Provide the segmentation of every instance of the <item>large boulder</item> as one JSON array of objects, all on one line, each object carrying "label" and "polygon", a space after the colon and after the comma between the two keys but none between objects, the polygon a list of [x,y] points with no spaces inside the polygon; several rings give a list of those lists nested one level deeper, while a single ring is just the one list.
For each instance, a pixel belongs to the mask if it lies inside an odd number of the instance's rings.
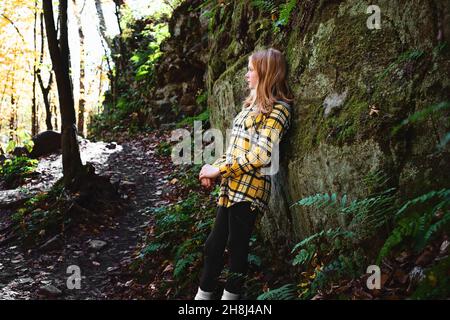
[{"label": "large boulder", "polygon": [[32,149],[30,153],[25,147],[16,147],[12,153],[13,155],[18,156],[27,156],[36,159],[42,156],[44,156],[52,153],[57,152],[61,149],[61,135],[59,132],[48,130],[49,131],[44,131],[31,138],[34,144]]},{"label": "large boulder", "polygon": [[388,187],[397,187],[401,195],[410,197],[421,193],[425,189],[447,187],[450,180],[450,163],[449,148],[437,154],[435,146],[448,130],[448,112],[406,128],[395,135],[391,135],[392,128],[411,114],[437,103],[450,100],[450,4],[446,2],[384,0],[377,2],[381,10],[381,29],[368,29],[367,24],[369,2],[361,0],[343,1],[299,1],[285,30],[274,32],[269,14],[243,1],[230,1],[216,11],[210,23],[210,47],[206,80],[212,125],[225,131],[240,108],[244,97],[248,94],[244,78],[249,54],[256,49],[272,46],[278,48],[286,54],[289,67],[289,82],[295,96],[292,126],[282,147],[281,171],[273,178],[271,210],[261,221],[261,227],[266,238],[272,242],[284,238],[299,240],[325,227],[345,223],[327,216],[323,210],[290,205],[303,197],[324,192],[346,194],[352,199],[366,197],[375,187],[370,177],[378,173],[391,175]]}]

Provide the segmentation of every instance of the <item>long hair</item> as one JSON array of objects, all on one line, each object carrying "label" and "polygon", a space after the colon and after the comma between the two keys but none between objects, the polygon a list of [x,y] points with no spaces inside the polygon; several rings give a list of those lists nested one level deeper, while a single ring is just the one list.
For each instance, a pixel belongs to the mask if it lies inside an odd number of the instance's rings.
[{"label": "long hair", "polygon": [[260,113],[270,113],[275,102],[279,100],[289,103],[293,101],[293,97],[288,85],[286,77],[287,75],[287,63],[282,53],[278,49],[270,48],[265,50],[261,50],[253,53],[249,58],[258,76],[258,81],[255,89],[251,90],[249,95],[244,99],[243,107],[246,108],[254,104],[255,104]]}]

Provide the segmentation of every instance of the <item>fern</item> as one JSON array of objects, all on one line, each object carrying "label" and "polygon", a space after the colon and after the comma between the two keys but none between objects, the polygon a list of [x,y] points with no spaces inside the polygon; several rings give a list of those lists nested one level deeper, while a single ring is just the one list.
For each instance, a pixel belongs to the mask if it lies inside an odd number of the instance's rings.
[{"label": "fern", "polygon": [[[331,194],[331,196],[327,193],[323,193],[325,194],[317,194],[309,196],[305,198],[301,199],[290,206],[291,207],[298,205],[303,206],[314,206],[318,208],[321,208],[325,206],[331,206],[336,205],[338,204],[337,197],[338,197],[336,193]],[[339,203],[340,208],[341,207],[345,207],[347,204],[347,197],[348,196],[344,195]]]},{"label": "fern", "polygon": [[[357,199],[350,201],[346,195],[340,197],[336,194],[316,194],[299,200],[294,205],[327,209],[324,213],[327,217],[342,216],[346,218],[347,223],[343,226],[324,229],[304,239],[293,247],[292,253],[299,251],[294,258],[292,264],[302,266],[308,269],[314,268],[314,278],[305,277],[302,283],[303,291],[300,296],[304,298],[311,297],[317,290],[337,277],[352,277],[362,272],[367,259],[361,250],[355,250],[362,242],[372,238],[380,227],[386,224],[392,217],[397,208],[395,192],[396,188],[388,188],[381,192],[375,193],[363,199]],[[367,193],[385,186],[388,180],[385,175],[377,173],[371,173],[366,176]],[[304,274],[310,274],[310,270]]]},{"label": "fern", "polygon": [[403,127],[409,124],[418,123],[423,121],[429,118],[429,116],[433,114],[443,110],[450,109],[450,101],[442,101],[442,102],[432,105],[422,110],[416,112],[411,115],[407,118],[402,121],[399,125],[395,126],[392,130],[392,135],[394,135]]},{"label": "fern", "polygon": [[175,265],[174,272],[173,274],[175,278],[178,278],[186,268],[190,265],[199,257],[199,253],[192,253],[182,258],[177,260]]},{"label": "fern", "polygon": [[284,4],[281,5],[281,9],[279,15],[279,19],[275,23],[275,27],[284,26],[286,26],[289,22],[291,14],[293,10],[296,6],[297,4],[297,0],[288,0],[288,2]]},{"label": "fern", "polygon": [[253,254],[249,254],[248,257],[248,263],[251,264],[252,264],[259,267],[260,265],[261,267],[261,258],[258,256]]},{"label": "fern", "polygon": [[424,239],[426,243],[430,241],[433,235],[443,228],[443,227],[448,225],[449,223],[450,225],[450,211],[447,211],[439,221],[431,225],[428,229],[424,237]]},{"label": "fern", "polygon": [[272,0],[252,0],[251,4],[255,7],[265,12],[272,13],[276,10],[277,6],[275,2]]},{"label": "fern", "polygon": [[411,207],[419,204],[423,204],[428,202],[435,197],[442,198],[444,198],[444,205],[450,201],[450,189],[442,189],[438,191],[431,191],[425,194],[419,196],[413,199],[406,202],[396,214],[396,218],[400,217]]},{"label": "fern", "polygon": [[292,265],[304,265],[310,262],[313,257],[315,253],[316,247],[314,246],[309,246],[308,249],[301,249],[299,253],[300,254],[297,254],[292,263]]},{"label": "fern", "polygon": [[[273,0],[252,0],[251,3],[253,6],[263,11],[272,15],[273,25],[273,31],[279,31],[280,27],[288,25],[291,15],[297,4],[298,0],[287,0],[287,2],[279,5]],[[278,19],[275,17],[278,13]]]},{"label": "fern", "polygon": [[[450,189],[442,189],[438,191],[431,191],[406,202],[395,215],[398,221],[396,226],[384,243],[380,251],[377,259],[378,263],[391,252],[394,248],[406,243],[406,240],[413,240],[412,245],[417,252],[423,249],[436,233],[449,223],[450,219],[450,214],[448,210],[450,206]],[[434,224],[432,220],[436,218],[436,213],[444,209],[444,215]],[[433,205],[429,205],[432,200],[441,200]],[[417,208],[420,203],[421,208]]]},{"label": "fern", "polygon": [[168,246],[160,243],[151,243],[148,245],[142,250],[141,255],[142,256],[144,256],[148,254],[154,253]]},{"label": "fern", "polygon": [[296,293],[296,286],[293,284],[286,284],[279,288],[271,290],[262,294],[257,297],[257,300],[293,300],[297,298]]},{"label": "fern", "polygon": [[450,132],[447,132],[444,137],[443,137],[438,145],[438,150],[440,150],[444,149],[444,148],[450,141]]}]

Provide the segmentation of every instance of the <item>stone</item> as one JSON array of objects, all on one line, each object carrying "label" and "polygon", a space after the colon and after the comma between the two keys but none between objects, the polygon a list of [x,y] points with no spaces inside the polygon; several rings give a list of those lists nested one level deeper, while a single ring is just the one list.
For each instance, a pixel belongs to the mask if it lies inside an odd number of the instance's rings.
[{"label": "stone", "polygon": [[135,182],[133,182],[129,181],[124,180],[120,181],[120,186],[123,187],[127,188],[131,188],[136,186]]},{"label": "stone", "polygon": [[40,287],[38,291],[39,294],[44,296],[52,298],[53,297],[57,297],[62,295],[62,291],[56,287],[50,284],[47,284],[47,285]]},{"label": "stone", "polygon": [[424,279],[425,278],[425,274],[424,269],[419,266],[415,266],[409,273],[409,276],[411,280],[413,283],[417,283]]},{"label": "stone", "polygon": [[324,116],[325,118],[329,116],[333,111],[334,113],[336,108],[337,109],[341,108],[344,103],[347,96],[347,94],[348,90],[346,89],[343,93],[339,94],[335,92],[331,94],[326,97],[323,103],[324,112]]},{"label": "stone", "polygon": [[115,149],[117,146],[118,145],[114,142],[112,142],[108,144],[107,143],[106,148],[111,149]]},{"label": "stone", "polygon": [[38,158],[49,154],[58,151],[61,147],[61,134],[58,132],[50,130],[41,132],[32,138],[34,145],[32,150],[29,155],[32,158]]},{"label": "stone", "polygon": [[98,251],[102,250],[107,244],[107,242],[106,241],[98,240],[91,240],[89,243],[89,248],[93,250]]}]

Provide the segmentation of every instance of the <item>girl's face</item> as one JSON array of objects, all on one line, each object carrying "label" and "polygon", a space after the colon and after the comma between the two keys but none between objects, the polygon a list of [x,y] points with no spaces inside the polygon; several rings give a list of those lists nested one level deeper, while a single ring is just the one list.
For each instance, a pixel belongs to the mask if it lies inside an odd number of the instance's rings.
[{"label": "girl's face", "polygon": [[250,59],[249,58],[248,66],[248,70],[245,76],[245,78],[247,82],[250,89],[255,89],[258,81],[258,76],[256,70],[254,69]]}]

